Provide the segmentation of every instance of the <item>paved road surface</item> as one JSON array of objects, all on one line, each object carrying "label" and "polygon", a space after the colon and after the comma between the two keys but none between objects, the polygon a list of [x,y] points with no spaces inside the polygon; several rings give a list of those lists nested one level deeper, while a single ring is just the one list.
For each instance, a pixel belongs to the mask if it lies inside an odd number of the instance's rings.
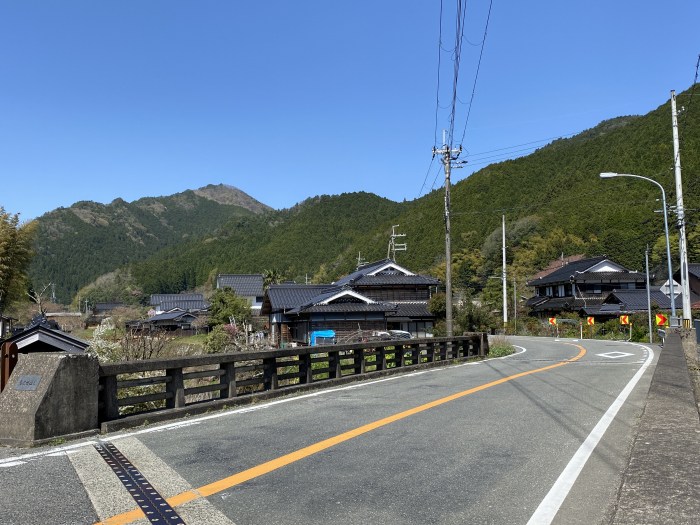
[{"label": "paved road surface", "polygon": [[[187,524],[367,524],[528,524],[592,524],[609,522],[655,363],[656,347],[615,342],[517,338],[519,354],[506,358],[421,372],[357,384],[131,432],[102,436],[122,453]],[[132,497],[95,447],[97,439],[58,449],[17,450],[0,448],[0,524],[148,523]]]}]

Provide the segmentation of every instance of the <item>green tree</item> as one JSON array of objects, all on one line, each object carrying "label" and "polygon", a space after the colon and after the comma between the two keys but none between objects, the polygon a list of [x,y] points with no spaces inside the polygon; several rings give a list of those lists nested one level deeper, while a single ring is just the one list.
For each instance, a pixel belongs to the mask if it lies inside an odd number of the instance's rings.
[{"label": "green tree", "polygon": [[229,287],[216,290],[210,299],[211,304],[210,308],[209,325],[213,326],[232,323],[233,319],[237,325],[249,322],[251,318],[251,311],[249,302],[246,299],[236,295],[234,291]]},{"label": "green tree", "polygon": [[444,292],[440,292],[433,295],[430,299],[428,303],[428,310],[439,320],[444,320],[446,316],[446,296]]},{"label": "green tree", "polygon": [[284,278],[283,272],[276,268],[271,268],[263,271],[263,275],[264,287],[267,290],[271,284],[279,284]]},{"label": "green tree", "polygon": [[32,222],[20,224],[18,214],[13,215],[5,211],[4,207],[0,207],[0,311],[2,311],[13,302],[23,296],[26,288],[27,278],[27,273],[32,256],[32,247],[37,224]]}]

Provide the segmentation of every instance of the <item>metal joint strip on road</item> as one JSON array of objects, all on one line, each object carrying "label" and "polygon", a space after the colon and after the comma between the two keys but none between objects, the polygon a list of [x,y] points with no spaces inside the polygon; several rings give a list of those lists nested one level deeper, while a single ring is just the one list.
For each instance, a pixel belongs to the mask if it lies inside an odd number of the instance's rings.
[{"label": "metal joint strip on road", "polygon": [[152,486],[124,455],[111,443],[101,443],[93,446],[118,477],[150,522],[168,525],[185,525],[184,521],[170,505]]}]

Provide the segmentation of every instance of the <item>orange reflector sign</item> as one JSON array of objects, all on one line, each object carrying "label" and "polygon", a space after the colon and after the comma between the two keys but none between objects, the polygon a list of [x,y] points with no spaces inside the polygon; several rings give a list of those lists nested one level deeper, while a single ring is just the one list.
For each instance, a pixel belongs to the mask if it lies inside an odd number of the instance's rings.
[{"label": "orange reflector sign", "polygon": [[594,317],[590,316],[588,317],[587,318],[587,323],[589,326],[593,326],[595,323]]},{"label": "orange reflector sign", "polygon": [[550,325],[556,325],[557,323],[557,322],[556,318],[552,317],[548,319]]},{"label": "orange reflector sign", "polygon": [[661,314],[657,314],[655,315],[656,323],[657,325],[662,326],[667,324],[668,320],[665,315]]},{"label": "orange reflector sign", "polygon": [[621,315],[620,318],[620,324],[624,325],[628,325],[630,324],[628,315]]}]

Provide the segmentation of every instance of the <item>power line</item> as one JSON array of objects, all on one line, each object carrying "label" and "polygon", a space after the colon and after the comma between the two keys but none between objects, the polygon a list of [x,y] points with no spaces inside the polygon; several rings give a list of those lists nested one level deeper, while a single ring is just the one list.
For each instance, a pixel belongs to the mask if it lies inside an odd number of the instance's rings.
[{"label": "power line", "polygon": [[[443,1],[441,0],[440,5],[440,19],[439,28],[438,51],[437,85],[436,92],[435,124],[434,135],[434,146],[437,146],[438,114],[439,116],[440,102],[439,104],[440,84],[441,54],[442,46],[442,25],[443,5]],[[431,163],[432,166],[432,160]],[[426,177],[427,180],[427,174]],[[425,180],[424,183],[425,186]]]},{"label": "power line", "polygon": [[683,144],[683,131],[692,102],[698,80],[698,76],[700,68],[700,53],[697,60],[695,69],[695,73],[691,92],[688,101],[687,105],[684,109],[683,117],[681,122],[679,126],[679,143],[680,141],[679,154],[681,148]]},{"label": "power line", "polygon": [[489,7],[481,47],[479,58],[476,71],[470,100],[469,104],[463,132],[460,143],[463,143],[473,103],[474,98],[481,64],[485,45],[492,8],[493,0],[490,0]]}]

